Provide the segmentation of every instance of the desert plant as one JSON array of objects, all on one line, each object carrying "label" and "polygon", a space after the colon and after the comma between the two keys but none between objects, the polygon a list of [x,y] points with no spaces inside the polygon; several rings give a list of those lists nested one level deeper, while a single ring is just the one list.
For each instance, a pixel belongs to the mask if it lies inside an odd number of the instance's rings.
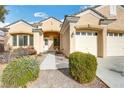
[{"label": "desert plant", "polygon": [[93,81],[96,76],[97,62],[96,57],[94,55],[87,53],[77,52],[73,52],[75,53],[70,54],[69,59],[69,72],[72,77],[76,80],[81,83],[87,83]]},{"label": "desert plant", "polygon": [[38,63],[35,59],[28,57],[24,57],[16,59],[9,63],[5,69],[4,70],[2,76],[2,83],[3,87],[25,87],[28,82],[31,81],[36,80],[38,78],[39,72],[40,71],[39,68]]}]

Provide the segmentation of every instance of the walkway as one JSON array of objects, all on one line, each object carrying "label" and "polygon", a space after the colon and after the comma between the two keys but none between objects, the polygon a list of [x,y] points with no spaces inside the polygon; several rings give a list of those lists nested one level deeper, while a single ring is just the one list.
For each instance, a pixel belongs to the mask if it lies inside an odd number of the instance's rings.
[{"label": "walkway", "polygon": [[68,68],[68,59],[63,56],[62,54],[58,55],[55,55],[55,53],[48,53],[46,57],[43,61],[40,66],[40,69],[43,70],[55,69]]}]

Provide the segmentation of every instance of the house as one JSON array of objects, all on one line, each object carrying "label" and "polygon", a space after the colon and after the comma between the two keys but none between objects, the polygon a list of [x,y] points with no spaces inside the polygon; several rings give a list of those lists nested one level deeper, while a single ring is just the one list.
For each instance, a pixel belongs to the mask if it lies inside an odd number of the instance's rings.
[{"label": "house", "polygon": [[71,15],[69,15],[65,16],[65,17],[62,27],[60,31],[60,50],[67,56],[69,56],[69,54],[75,51],[80,51],[90,53],[100,57],[111,56],[124,56],[124,6],[117,6],[111,5],[113,6],[105,5],[103,6],[97,6],[90,8],[84,10],[78,13]]},{"label": "house", "polygon": [[6,33],[5,38],[5,50],[15,49],[21,47],[27,47],[31,46],[35,48],[38,54],[39,53],[49,51],[60,51],[67,56],[71,53],[75,51],[80,51],[89,53],[94,54],[94,55],[99,57],[112,56],[124,56],[124,6],[118,5],[119,6],[111,5],[112,6],[106,5],[102,5],[104,6],[95,6],[84,10],[78,13],[71,15],[66,15],[63,23],[57,19],[53,17],[51,17],[42,21],[33,24],[29,24],[29,23],[23,20],[20,20],[6,26],[4,27],[8,29],[9,30],[4,33]]},{"label": "house", "polygon": [[32,24],[32,25],[27,22],[23,20],[19,20],[13,23],[6,26],[4,27],[8,29],[7,33],[6,31],[5,42],[6,40],[5,45],[5,50],[7,51],[11,49],[16,49],[20,47],[25,48],[30,46],[35,48],[37,52],[38,53],[48,51],[55,51],[59,50],[59,39],[60,35],[59,33],[61,26],[62,22],[57,19],[53,17],[51,17],[47,19],[39,22],[37,23]]},{"label": "house", "polygon": [[4,50],[4,37],[5,33],[3,33],[7,30],[6,29],[0,28],[0,52],[3,52]]}]

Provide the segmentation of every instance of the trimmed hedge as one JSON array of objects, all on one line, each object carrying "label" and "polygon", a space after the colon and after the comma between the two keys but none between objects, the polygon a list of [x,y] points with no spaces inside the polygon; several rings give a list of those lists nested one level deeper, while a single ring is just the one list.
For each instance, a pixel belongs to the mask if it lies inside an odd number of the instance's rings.
[{"label": "trimmed hedge", "polygon": [[2,83],[3,87],[26,87],[26,85],[29,81],[33,81],[37,79],[39,75],[39,71],[40,71],[38,63],[35,59],[28,57],[21,57],[23,58],[19,58],[14,60],[10,62],[4,70],[2,76]]},{"label": "trimmed hedge", "polygon": [[82,83],[87,83],[93,81],[96,76],[97,62],[96,57],[94,55],[87,53],[77,52],[73,52],[75,53],[70,54],[69,59],[69,72],[72,77],[73,78],[79,82]]}]

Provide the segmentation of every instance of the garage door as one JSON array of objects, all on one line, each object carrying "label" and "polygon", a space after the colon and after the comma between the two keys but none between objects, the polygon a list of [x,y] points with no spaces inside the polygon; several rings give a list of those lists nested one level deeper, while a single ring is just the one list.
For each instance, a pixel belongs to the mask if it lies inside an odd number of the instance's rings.
[{"label": "garage door", "polygon": [[75,47],[76,51],[79,51],[94,54],[92,55],[97,55],[97,33],[95,32],[76,32],[75,43],[76,46]]},{"label": "garage door", "polygon": [[120,33],[115,33],[109,32],[107,35],[107,56],[124,56],[124,34]]}]

